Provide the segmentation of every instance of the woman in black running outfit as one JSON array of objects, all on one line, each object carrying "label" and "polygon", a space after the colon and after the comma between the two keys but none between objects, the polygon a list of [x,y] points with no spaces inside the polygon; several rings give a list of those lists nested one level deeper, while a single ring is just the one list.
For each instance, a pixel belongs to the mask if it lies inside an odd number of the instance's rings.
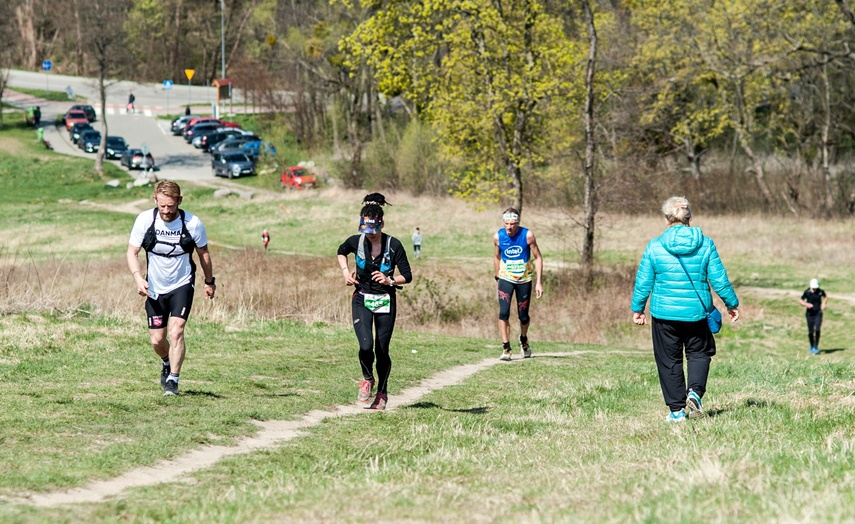
[{"label": "woman in black running outfit", "polygon": [[[396,288],[412,281],[412,274],[404,248],[399,240],[380,231],[384,227],[383,208],[387,203],[383,194],[373,193],[365,196],[360,216],[359,234],[351,236],[338,247],[337,257],[346,285],[357,286],[352,298],[352,319],[359,346],[359,358],[363,379],[360,384],[357,400],[366,404],[370,399],[376,382],[377,390],[369,409],[384,410],[388,401],[387,388],[391,365],[389,347],[396,316]],[[355,253],[356,269],[353,273],[349,270],[347,255]],[[376,375],[379,381],[375,380],[373,370],[376,355]],[[397,267],[399,276],[393,275]]]}]

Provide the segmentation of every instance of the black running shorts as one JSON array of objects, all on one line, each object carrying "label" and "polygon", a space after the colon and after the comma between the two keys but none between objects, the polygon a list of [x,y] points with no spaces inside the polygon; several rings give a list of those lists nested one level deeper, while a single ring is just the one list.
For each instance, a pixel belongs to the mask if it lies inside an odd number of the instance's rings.
[{"label": "black running shorts", "polygon": [[169,317],[173,316],[187,320],[189,316],[193,301],[194,291],[194,283],[189,283],[168,293],[162,294],[155,299],[148,297],[145,306],[148,318],[148,325],[149,329],[166,329]]}]

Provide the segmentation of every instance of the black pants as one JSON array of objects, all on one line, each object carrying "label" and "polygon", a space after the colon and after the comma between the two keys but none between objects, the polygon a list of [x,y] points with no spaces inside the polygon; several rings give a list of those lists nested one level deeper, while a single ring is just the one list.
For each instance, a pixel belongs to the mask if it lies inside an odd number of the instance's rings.
[{"label": "black pants", "polygon": [[[685,408],[688,390],[693,390],[700,398],[704,397],[712,356],[716,353],[715,340],[709,329],[706,319],[694,322],[663,320],[652,318],[652,337],[654,353],[657,366],[660,384],[665,402],[673,412]],[[688,385],[687,390],[686,379],[683,370],[683,360],[684,350],[687,363]]]},{"label": "black pants", "polygon": [[359,360],[364,380],[370,380],[374,378],[373,369],[376,354],[377,382],[377,392],[386,394],[388,380],[391,370],[391,361],[389,349],[396,317],[396,294],[390,294],[390,313],[374,313],[365,307],[363,295],[356,291],[352,298],[352,315],[354,328],[359,344]]},{"label": "black pants", "polygon": [[811,347],[819,347],[821,327],[823,315],[821,311],[812,315],[807,313],[806,317],[808,328],[808,334]]},{"label": "black pants", "polygon": [[516,292],[517,306],[517,311],[521,326],[527,326],[530,321],[529,310],[532,287],[532,281],[521,283],[515,283],[502,279],[498,280],[497,292],[500,311],[499,314],[499,319],[505,321],[510,320],[510,310],[512,297]]}]

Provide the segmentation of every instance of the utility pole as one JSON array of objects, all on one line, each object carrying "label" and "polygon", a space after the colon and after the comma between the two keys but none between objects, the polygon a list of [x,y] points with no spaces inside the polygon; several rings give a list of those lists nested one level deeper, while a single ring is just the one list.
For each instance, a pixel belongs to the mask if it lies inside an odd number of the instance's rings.
[{"label": "utility pole", "polygon": [[220,0],[221,12],[221,62],[222,78],[226,78],[226,70],[225,47],[225,36],[224,21],[225,9],[224,0]]}]

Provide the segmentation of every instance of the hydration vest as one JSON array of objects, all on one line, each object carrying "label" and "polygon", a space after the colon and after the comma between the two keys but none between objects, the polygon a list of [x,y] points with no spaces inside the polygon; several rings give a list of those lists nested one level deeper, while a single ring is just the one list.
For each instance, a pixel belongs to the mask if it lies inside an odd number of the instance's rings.
[{"label": "hydration vest", "polygon": [[[389,255],[391,236],[387,235],[387,242],[379,270],[382,274],[388,274],[392,267],[391,260]],[[358,248],[356,256],[356,264],[359,269],[365,270],[366,264],[364,245],[365,234],[364,233],[360,235]]]},{"label": "hydration vest", "polygon": [[[146,251],[146,260],[148,266],[148,259],[150,255],[155,255],[163,257],[176,257],[188,254],[191,266],[191,272],[194,276],[196,268],[192,255],[193,250],[196,248],[196,244],[187,228],[185,218],[185,211],[179,208],[179,214],[182,224],[181,236],[179,242],[175,243],[157,240],[157,236],[155,230],[155,225],[158,212],[157,207],[153,211],[153,220],[151,226],[145,233],[141,247]],[[168,253],[159,253],[152,251],[158,243],[172,247]],[[181,251],[176,251],[179,247]]]}]

